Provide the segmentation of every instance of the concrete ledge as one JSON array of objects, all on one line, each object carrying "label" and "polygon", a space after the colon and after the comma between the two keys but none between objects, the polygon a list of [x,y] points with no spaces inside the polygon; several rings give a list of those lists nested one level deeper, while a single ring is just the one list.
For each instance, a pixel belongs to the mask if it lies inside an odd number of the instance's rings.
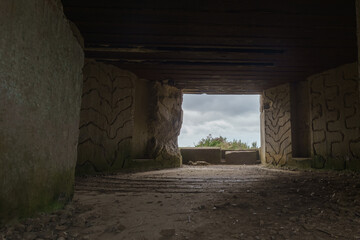
[{"label": "concrete ledge", "polygon": [[187,148],[180,148],[180,151],[183,159],[183,163],[186,164],[190,161],[196,162],[197,161],[205,161],[212,164],[220,164],[221,162],[221,149],[216,147],[189,147]]},{"label": "concrete ledge", "polygon": [[226,150],[222,149],[221,152],[222,159],[225,159],[225,156],[227,152],[231,152],[235,151],[239,152],[244,151],[252,151],[256,152],[256,159],[259,160],[260,160],[260,154],[259,149],[242,150]]},{"label": "concrete ledge", "polygon": [[249,150],[250,151],[226,151],[225,154],[225,164],[243,164],[250,165],[259,164],[260,162],[258,159],[258,155],[257,151],[253,151]]}]

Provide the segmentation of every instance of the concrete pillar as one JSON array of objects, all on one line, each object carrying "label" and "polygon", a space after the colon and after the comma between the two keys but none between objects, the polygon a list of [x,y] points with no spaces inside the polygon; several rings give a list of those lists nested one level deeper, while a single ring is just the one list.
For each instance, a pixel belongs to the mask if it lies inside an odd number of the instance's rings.
[{"label": "concrete pillar", "polygon": [[292,159],[292,146],[291,123],[291,110],[290,87],[289,83],[263,91],[263,97],[264,125],[264,132],[263,134],[265,142],[265,163],[280,166],[286,165],[288,161]]},{"label": "concrete pillar", "polygon": [[149,139],[147,145],[147,155],[155,160],[154,165],[161,167],[178,167],[182,165],[182,160],[180,152],[178,148],[178,138],[182,124],[183,113],[182,110],[182,99],[183,99],[181,90],[171,86],[157,82],[153,82],[150,91],[150,107],[149,105],[150,114],[148,120],[149,127],[148,132]]},{"label": "concrete pillar", "polygon": [[72,198],[73,192],[79,117],[82,81],[83,51],[63,13],[60,0],[0,0],[0,135],[0,222],[13,218],[29,216],[38,211],[49,210],[60,207]]},{"label": "concrete pillar", "polygon": [[134,123],[134,128],[132,140],[132,147],[131,160],[126,163],[125,168],[129,168],[141,170],[160,168],[178,167],[182,165],[182,160],[177,141],[180,131],[182,123],[182,92],[178,89],[164,83],[149,81],[142,79],[137,79],[135,86],[135,100]]}]

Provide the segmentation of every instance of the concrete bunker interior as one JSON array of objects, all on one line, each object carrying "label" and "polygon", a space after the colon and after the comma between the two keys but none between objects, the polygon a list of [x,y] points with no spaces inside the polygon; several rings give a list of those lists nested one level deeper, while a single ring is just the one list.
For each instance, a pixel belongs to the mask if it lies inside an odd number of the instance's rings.
[{"label": "concrete bunker interior", "polygon": [[[348,206],[342,217],[344,228],[337,229],[345,238],[355,238],[358,209],[358,174],[347,172],[360,170],[359,60],[360,30],[359,1],[327,0],[259,1],[158,1],[32,0],[0,0],[0,175],[0,223],[4,224],[42,212],[51,212],[73,204],[74,184],[87,192],[89,188],[83,180],[75,181],[75,175],[105,175],[92,181],[109,181],[109,175],[125,170],[140,171],[166,168],[171,176],[165,179],[169,187],[177,174],[173,168],[181,167],[181,156],[177,144],[182,118],[182,93],[235,94],[261,94],[261,146],[260,155],[263,166],[342,170],[339,174],[317,171],[295,175],[281,171],[270,181],[277,189],[281,187],[284,199],[288,199],[286,189],[294,195],[299,207],[306,206],[297,193],[305,194],[298,186],[308,181],[319,187],[319,192],[306,192],[306,199],[316,196],[330,199],[324,210],[334,213],[328,206],[340,209],[330,201],[338,194],[345,197],[336,199]],[[139,181],[141,190],[148,178],[156,178],[156,172],[128,176],[127,181],[118,183],[127,184],[132,181]],[[20,227],[18,231],[0,232],[19,240],[29,231]],[[176,237],[173,230],[156,233],[154,239]],[[276,226],[261,219],[248,219],[257,222],[257,226]],[[328,239],[338,237],[334,231],[321,229]],[[251,173],[267,173],[267,168],[249,168]],[[255,200],[266,198],[261,189],[254,187],[258,191]],[[318,218],[302,214],[301,220],[314,221]],[[288,185],[274,181],[280,176],[284,177]],[[300,229],[301,234],[314,233],[305,227]],[[207,182],[214,184],[219,180],[208,177]],[[190,235],[194,240],[197,233],[195,229]],[[130,203],[136,196],[126,196]],[[289,210],[279,210],[285,217]],[[244,192],[254,193],[243,185]],[[267,235],[259,230],[258,237]],[[309,239],[318,239],[315,233]],[[273,234],[278,236],[282,229]],[[326,179],[328,186],[320,179]],[[101,187],[93,187],[101,192]]]}]

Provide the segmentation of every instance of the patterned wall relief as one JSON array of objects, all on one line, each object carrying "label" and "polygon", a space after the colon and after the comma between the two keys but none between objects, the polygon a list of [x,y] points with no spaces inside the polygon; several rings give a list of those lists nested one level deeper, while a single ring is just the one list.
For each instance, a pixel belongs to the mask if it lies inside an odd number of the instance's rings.
[{"label": "patterned wall relief", "polygon": [[289,84],[285,84],[278,87],[272,88],[264,91],[263,96],[264,117],[265,125],[265,153],[266,163],[276,165],[285,165],[287,161],[291,158],[292,154],[291,129],[290,92],[290,88]]},{"label": "patterned wall relief", "polygon": [[360,158],[360,126],[358,82],[357,71],[357,66],[355,63],[342,66],[338,68],[310,77],[309,79],[311,110],[312,146],[312,152],[314,156],[320,155],[325,159],[329,157],[334,158],[346,167],[346,163],[353,162]]},{"label": "patterned wall relief", "polygon": [[152,85],[152,98],[150,107],[151,111],[149,121],[149,136],[151,136],[147,144],[147,153],[158,162],[161,162],[163,166],[170,167],[177,167],[181,165],[181,155],[179,150],[177,141],[182,124],[182,94],[181,90],[171,86],[161,84],[157,82]]},{"label": "patterned wall relief", "polygon": [[78,149],[78,155],[77,172],[80,173],[104,172],[116,170],[124,167],[126,161],[130,158],[131,152],[131,143],[133,127],[134,83],[135,76],[127,71],[123,71],[113,66],[91,61],[85,63],[84,72],[84,80],[80,124],[80,133]]}]

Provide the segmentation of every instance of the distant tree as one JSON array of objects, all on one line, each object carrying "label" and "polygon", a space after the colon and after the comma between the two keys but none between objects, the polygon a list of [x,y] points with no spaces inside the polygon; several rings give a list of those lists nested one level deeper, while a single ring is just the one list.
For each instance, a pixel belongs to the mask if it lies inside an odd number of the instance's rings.
[{"label": "distant tree", "polygon": [[240,140],[236,140],[228,141],[227,138],[221,136],[217,137],[213,137],[210,133],[206,138],[202,138],[196,145],[195,143],[195,147],[220,147],[221,149],[228,150],[242,150],[253,149],[257,149],[257,142],[253,142],[250,147],[247,143],[243,142],[239,139]]}]

